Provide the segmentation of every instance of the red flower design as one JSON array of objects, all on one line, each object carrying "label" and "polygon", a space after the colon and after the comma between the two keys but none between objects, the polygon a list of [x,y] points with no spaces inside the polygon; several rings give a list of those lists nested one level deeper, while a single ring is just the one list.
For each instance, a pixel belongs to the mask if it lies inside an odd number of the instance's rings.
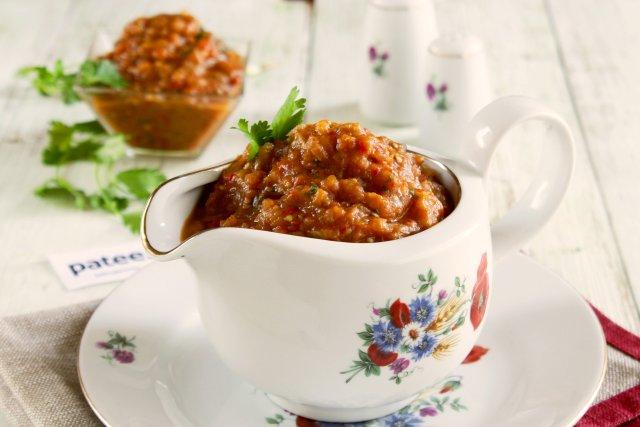
[{"label": "red flower design", "polygon": [[462,363],[463,364],[468,364],[476,362],[481,359],[484,355],[488,353],[489,349],[481,346],[474,346],[470,352],[466,357]]},{"label": "red flower design", "polygon": [[296,419],[296,427],[319,427],[320,423],[314,420],[309,419],[301,416],[297,416]]},{"label": "red flower design", "polygon": [[489,286],[487,270],[487,255],[485,252],[482,256],[477,272],[477,280],[474,287],[472,295],[472,303],[470,313],[470,317],[474,330],[478,328],[483,319],[487,305],[489,290]]},{"label": "red flower design", "polygon": [[135,357],[133,353],[127,350],[115,349],[112,354],[114,359],[121,363],[126,364],[132,363],[135,359]]},{"label": "red flower design", "polygon": [[442,387],[439,392],[440,394],[444,394],[452,391],[455,389],[450,385],[446,385]]},{"label": "red flower design", "polygon": [[439,392],[441,394],[450,393],[448,392],[454,391],[461,387],[461,380],[457,378],[452,378],[444,383]]},{"label": "red flower design", "polygon": [[398,354],[394,352],[388,353],[390,352],[385,352],[379,349],[379,347],[375,344],[373,344],[368,348],[367,353],[372,362],[378,366],[386,366],[392,363],[398,358]]},{"label": "red flower design", "polygon": [[391,305],[389,310],[392,324],[398,328],[403,328],[407,324],[411,322],[410,313],[409,307],[398,299]]}]

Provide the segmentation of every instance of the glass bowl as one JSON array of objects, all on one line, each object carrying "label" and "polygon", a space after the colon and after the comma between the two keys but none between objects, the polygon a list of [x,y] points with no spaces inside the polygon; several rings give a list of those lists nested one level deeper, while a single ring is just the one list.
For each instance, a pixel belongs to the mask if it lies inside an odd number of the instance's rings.
[{"label": "glass bowl", "polygon": [[[236,95],[230,96],[199,94],[185,94],[173,92],[143,92],[134,90],[76,86],[75,89],[82,100],[90,106],[103,126],[110,132],[125,134],[128,147],[137,154],[176,157],[196,157],[201,153],[236,107],[243,94],[246,77],[246,68],[250,44],[238,41],[226,43],[245,59],[242,86]],[[96,38],[101,44],[100,54],[106,51],[105,44],[108,39],[102,32]],[[95,41],[89,58],[97,58]]]}]

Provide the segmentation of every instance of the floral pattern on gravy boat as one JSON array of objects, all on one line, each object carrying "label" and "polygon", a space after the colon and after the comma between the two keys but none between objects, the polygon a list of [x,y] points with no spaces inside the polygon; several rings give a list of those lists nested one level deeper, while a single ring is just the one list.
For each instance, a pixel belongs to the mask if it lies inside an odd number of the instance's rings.
[{"label": "floral pattern on gravy boat", "polygon": [[[396,412],[385,417],[364,422],[343,424],[321,422],[309,419],[287,412],[274,414],[265,418],[266,424],[278,426],[290,420],[295,421],[296,427],[386,427],[390,426],[415,427],[422,426],[424,422],[447,411],[463,412],[468,409],[460,396],[456,396],[455,392],[463,386],[463,376],[455,375],[446,378],[434,386],[424,391],[415,401]],[[478,362],[490,350],[480,346],[475,346],[463,363],[468,364]]]},{"label": "floral pattern on gravy boat", "polygon": [[[362,348],[358,350],[358,360],[354,360],[350,368],[340,373],[347,375],[347,383],[362,372],[366,377],[380,375],[382,367],[388,367],[392,374],[389,379],[397,384],[421,367],[416,363],[427,357],[438,359],[447,357],[460,340],[455,331],[465,323],[467,316],[466,306],[470,301],[464,298],[466,293],[466,279],[457,276],[454,281],[455,291],[450,294],[445,287],[434,292],[438,277],[430,268],[426,274],[417,274],[418,282],[411,286],[417,291],[415,297],[407,304],[398,298],[392,303],[388,300],[384,307],[376,307],[372,304],[372,323],[365,323],[365,329],[357,333],[358,337],[363,340]],[[474,330],[478,327],[484,315],[488,294],[487,256],[485,252],[481,257],[471,303],[470,317]]]}]

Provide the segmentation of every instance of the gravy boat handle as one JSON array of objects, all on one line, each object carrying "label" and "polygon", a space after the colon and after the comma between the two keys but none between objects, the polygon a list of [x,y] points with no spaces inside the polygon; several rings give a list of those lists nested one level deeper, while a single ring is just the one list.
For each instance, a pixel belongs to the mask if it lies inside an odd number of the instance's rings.
[{"label": "gravy boat handle", "polygon": [[524,194],[505,215],[493,224],[491,230],[494,252],[494,256],[498,259],[513,250],[518,248],[536,234],[557,209],[567,190],[574,169],[574,140],[568,124],[556,113],[537,100],[521,96],[510,96],[497,99],[480,110],[469,124],[469,131],[462,147],[462,158],[486,179],[489,166],[496,149],[506,133],[514,127],[525,121],[534,120],[542,121],[557,133],[557,138],[550,138],[548,144],[542,145],[546,150],[541,160],[536,173]]}]

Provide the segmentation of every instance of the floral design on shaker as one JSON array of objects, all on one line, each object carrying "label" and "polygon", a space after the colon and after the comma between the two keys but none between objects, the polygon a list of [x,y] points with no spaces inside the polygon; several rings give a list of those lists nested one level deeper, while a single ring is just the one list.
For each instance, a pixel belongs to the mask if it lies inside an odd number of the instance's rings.
[{"label": "floral design on shaker", "polygon": [[115,361],[122,364],[129,364],[134,362],[135,358],[136,345],[133,342],[136,336],[129,338],[115,331],[108,331],[108,335],[109,339],[106,341],[100,341],[96,342],[96,348],[103,350],[103,354],[99,357],[106,360],[111,364]]},{"label": "floral design on shaker", "polygon": [[447,111],[451,108],[447,98],[448,89],[448,85],[445,81],[438,85],[436,82],[436,78],[432,77],[430,81],[426,86],[426,96],[429,102],[434,104],[433,105],[434,110],[439,111]]},{"label": "floral design on shaker", "polygon": [[374,74],[380,77],[384,76],[385,72],[385,66],[390,57],[389,51],[380,51],[378,47],[373,44],[369,46],[368,51],[369,62],[370,62],[372,66],[372,70]]},{"label": "floral design on shaker", "polygon": [[470,317],[475,331],[484,317],[488,290],[487,262],[486,253],[482,255],[477,275],[478,279],[475,285],[471,299],[465,297],[467,289],[466,279],[454,278],[454,289],[450,294],[445,288],[435,292],[438,277],[430,268],[426,274],[418,274],[418,282],[412,286],[417,293],[408,304],[399,299],[389,300],[384,307],[378,307],[372,304],[372,322],[364,324],[364,330],[356,333],[363,342],[358,352],[358,357],[342,374],[347,375],[347,383],[362,372],[366,377],[381,375],[381,368],[387,368],[390,372],[389,380],[399,384],[417,369],[422,369],[417,363],[429,357],[437,359],[445,358],[459,342],[459,336],[454,332],[464,324],[467,316],[466,305],[471,302]]}]

